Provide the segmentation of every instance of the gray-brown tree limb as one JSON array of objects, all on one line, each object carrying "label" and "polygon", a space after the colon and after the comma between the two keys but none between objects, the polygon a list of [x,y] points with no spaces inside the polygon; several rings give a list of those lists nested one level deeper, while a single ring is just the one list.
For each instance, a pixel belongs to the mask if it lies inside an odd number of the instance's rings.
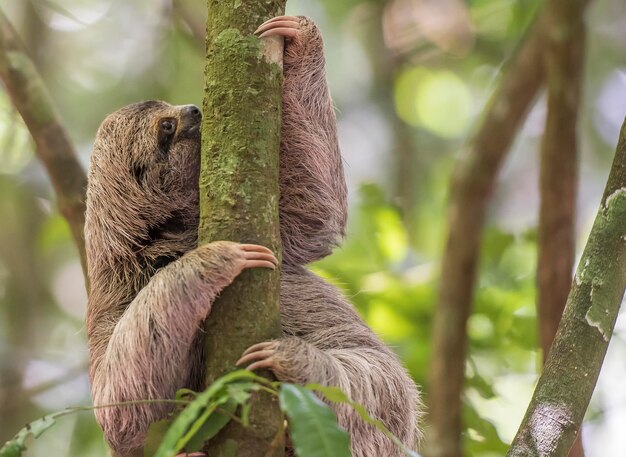
[{"label": "gray-brown tree limb", "polygon": [[577,434],[599,375],[600,370],[613,330],[626,285],[626,121],[622,128],[614,160],[596,218],[573,280],[565,309],[557,333],[529,407],[518,432],[507,455],[509,457],[523,457],[542,456],[559,457],[566,456]]},{"label": "gray-brown tree limb", "polygon": [[[545,69],[542,58],[545,44],[545,34],[552,30],[548,13],[546,8],[539,16],[511,61],[476,133],[457,163],[454,172],[448,214],[449,231],[442,262],[438,305],[435,313],[433,335],[433,355],[430,368],[429,415],[431,429],[429,433],[426,451],[429,457],[461,457],[461,411],[467,336],[467,321],[471,311],[482,232],[487,204],[500,167],[545,78]],[[574,6],[582,12],[589,1],[580,1]]]},{"label": "gray-brown tree limb", "polygon": [[[208,0],[207,58],[202,145],[202,168],[200,182],[200,203],[201,207],[199,237],[200,243],[223,239],[264,245],[279,254],[280,242],[278,215],[279,189],[279,152],[281,119],[282,41],[274,39],[261,41],[252,34],[262,22],[285,11],[285,1]],[[206,323],[205,349],[207,354],[206,377],[208,383],[233,369],[238,358],[252,344],[281,337],[279,306],[279,271],[271,272],[257,270],[243,272],[218,298]],[[234,421],[210,443],[210,456],[272,457],[284,456],[283,421],[276,399],[264,394],[253,397],[249,426],[246,430]]]},{"label": "gray-brown tree limb", "polygon": [[0,76],[13,103],[19,112],[28,128],[35,143],[38,157],[45,167],[56,194],[58,208],[67,221],[79,253],[86,280],[86,263],[83,232],[85,207],[85,192],[87,181],[86,174],[79,161],[74,147],[46,88],[32,61],[23,46],[16,32],[2,11],[0,11]]},{"label": "gray-brown tree limb", "polygon": [[541,58],[543,31],[541,21],[537,21],[511,61],[498,89],[493,96],[478,131],[458,161],[454,172],[448,214],[449,231],[442,262],[438,302],[434,320],[432,357],[429,372],[429,421],[431,428],[427,437],[426,453],[430,457],[458,457],[462,455],[461,444],[461,395],[463,387],[467,334],[466,326],[471,309],[482,231],[487,203],[501,164],[512,143],[518,128],[523,122],[543,82],[544,74]]},{"label": "gray-brown tree limb", "polygon": [[[552,26],[545,39],[544,61],[548,94],[548,110],[545,130],[541,144],[540,207],[538,237],[539,251],[537,273],[537,308],[540,340],[544,358],[548,355],[562,315],[570,288],[575,252],[575,223],[578,155],[577,150],[577,125],[582,74],[584,61],[585,33],[582,0],[571,2],[552,2],[547,9],[548,21]],[[569,453],[570,457],[582,457],[584,454],[580,435]]]}]

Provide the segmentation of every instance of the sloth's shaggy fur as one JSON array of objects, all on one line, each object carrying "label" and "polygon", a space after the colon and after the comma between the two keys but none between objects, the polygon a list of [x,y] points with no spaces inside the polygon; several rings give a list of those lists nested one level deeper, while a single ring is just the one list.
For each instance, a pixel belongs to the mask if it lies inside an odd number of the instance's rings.
[{"label": "sloth's shaggy fur", "polygon": [[[87,319],[93,401],[96,406],[132,400],[172,398],[178,387],[202,388],[199,331],[218,293],[240,273],[245,261],[239,244],[224,240],[197,247],[199,151],[198,113],[190,114],[190,108],[153,101],[130,105],[106,117],[98,132],[90,164],[85,233],[91,286]],[[419,393],[395,355],[377,338],[336,288],[304,269],[303,265],[327,256],[343,237],[346,218],[346,189],[337,141],[336,122],[325,78],[322,41],[315,24],[301,17],[301,34],[286,44],[284,60],[283,119],[280,170],[280,216],[284,257],[281,280],[281,309],[283,337],[272,344],[275,374],[279,380],[338,386],[380,420],[406,445],[413,448],[418,437]],[[96,409],[96,416],[113,450],[122,455],[142,446],[149,423],[164,417],[170,408],[152,404]],[[351,408],[334,406],[340,425],[350,433],[354,457],[391,457],[403,455],[382,433],[363,422]],[[176,131],[168,135],[161,132],[164,118],[174,122]]]}]

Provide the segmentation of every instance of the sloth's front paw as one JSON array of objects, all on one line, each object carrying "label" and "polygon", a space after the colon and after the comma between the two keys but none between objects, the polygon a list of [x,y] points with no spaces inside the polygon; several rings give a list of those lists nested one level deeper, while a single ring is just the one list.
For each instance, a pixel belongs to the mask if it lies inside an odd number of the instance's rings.
[{"label": "sloth's front paw", "polygon": [[250,347],[243,353],[241,358],[236,363],[237,366],[243,366],[247,365],[247,369],[251,371],[259,369],[268,369],[274,371],[275,368],[278,368],[277,363],[278,361],[275,356],[278,345],[278,341],[268,341],[266,342],[259,343]]},{"label": "sloth's front paw", "polygon": [[236,364],[238,366],[246,366],[247,370],[252,370],[266,369],[272,371],[279,381],[299,383],[303,384],[309,382],[308,370],[307,343],[294,337],[287,337],[281,339],[259,343],[252,346],[246,350]]},{"label": "sloth's front paw", "polygon": [[318,53],[322,56],[322,38],[319,30],[312,20],[303,16],[278,16],[263,23],[254,33],[261,38],[269,36],[281,36],[285,38],[285,61],[288,63],[297,60],[307,54],[312,53]]}]

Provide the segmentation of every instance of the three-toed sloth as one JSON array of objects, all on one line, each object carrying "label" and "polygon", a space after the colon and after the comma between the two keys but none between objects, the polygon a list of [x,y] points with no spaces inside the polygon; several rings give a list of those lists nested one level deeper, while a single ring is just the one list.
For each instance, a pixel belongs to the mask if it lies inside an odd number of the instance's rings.
[{"label": "three-toed sloth", "polygon": [[[265,247],[222,240],[198,246],[200,143],[201,112],[194,105],[174,106],[156,100],[129,105],[108,116],[98,130],[90,165],[85,229],[90,287],[87,321],[93,403],[97,406],[135,400],[172,398],[179,387],[202,389],[202,361],[198,354],[199,331],[218,294],[245,268],[273,267],[277,259]],[[286,36],[280,160],[280,231],[284,251],[280,287],[282,338],[253,346],[243,357],[243,363],[270,368],[279,381],[337,386],[377,418],[411,449],[417,440],[420,403],[417,388],[396,357],[368,327],[335,287],[306,270],[303,265],[327,256],[343,237],[346,220],[346,188],[337,140],[336,121],[325,77],[322,38],[314,23],[303,17],[278,17],[262,25],[258,34]],[[142,446],[149,423],[164,418],[170,409],[161,403],[96,409],[96,416],[111,447],[122,456]],[[383,433],[365,423],[350,407],[333,405],[339,424],[349,432],[354,457],[395,457],[403,454]]]}]

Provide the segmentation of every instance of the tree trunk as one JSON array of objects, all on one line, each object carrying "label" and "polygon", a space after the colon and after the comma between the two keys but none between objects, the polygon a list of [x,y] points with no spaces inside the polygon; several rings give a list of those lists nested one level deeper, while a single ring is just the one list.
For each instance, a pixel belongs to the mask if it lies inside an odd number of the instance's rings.
[{"label": "tree trunk", "polygon": [[[585,32],[582,3],[573,8],[570,0],[552,2],[547,11],[549,23],[560,33],[547,33],[544,57],[548,90],[548,113],[541,151],[540,193],[541,197],[538,236],[539,251],[537,277],[538,300],[537,305],[539,331],[544,360],[548,355],[562,315],[570,288],[575,252],[575,218],[577,175],[577,123],[584,53]],[[569,457],[580,457],[584,455],[581,441],[579,436]]]},{"label": "tree trunk", "polygon": [[567,455],[579,429],[598,377],[623,297],[626,282],[626,122],[622,128],[616,153],[600,207],[575,275],[558,331],[529,407],[507,457],[551,456],[558,457]]},{"label": "tree trunk", "polygon": [[[261,22],[284,12],[285,1],[208,0],[209,13],[207,25],[207,59],[203,130],[199,243],[217,240],[228,240],[265,245],[278,254],[280,249],[278,214],[279,189],[278,184],[282,70],[282,41],[274,38],[262,42],[252,35]],[[213,307],[205,326],[206,378],[208,384],[234,368],[234,363],[251,344],[280,337],[279,292],[279,271],[245,270],[222,294]],[[284,455],[283,433],[283,419],[276,399],[258,394],[253,400],[249,428],[244,428],[233,422],[210,443],[210,456],[236,455],[243,457]]]}]

